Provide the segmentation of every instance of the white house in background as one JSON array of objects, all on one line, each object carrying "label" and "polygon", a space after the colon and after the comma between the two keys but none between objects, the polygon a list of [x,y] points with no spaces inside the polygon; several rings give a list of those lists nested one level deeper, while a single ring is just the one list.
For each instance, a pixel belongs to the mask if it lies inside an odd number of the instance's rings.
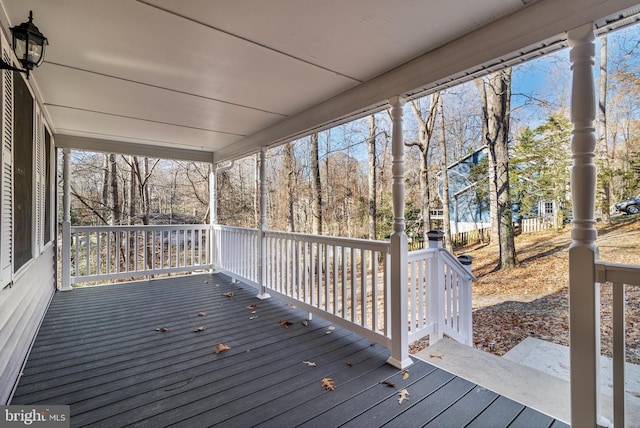
[{"label": "white house in background", "polygon": [[[599,284],[595,281],[636,284],[638,268],[614,266],[598,261],[593,217],[595,196],[594,134],[595,98],[593,84],[594,36],[638,21],[639,0],[455,0],[447,2],[344,2],[340,0],[212,3],[202,0],[86,1],[0,0],[1,51],[4,62],[18,65],[11,46],[11,29],[30,16],[49,40],[44,63],[26,79],[21,72],[1,71],[2,160],[0,196],[0,404],[9,400],[40,323],[56,289],[71,290],[70,283],[60,283],[55,267],[59,253],[66,272],[70,264],[69,169],[62,171],[65,184],[61,242],[56,237],[56,150],[80,149],[209,162],[218,165],[391,106],[393,123],[394,231],[391,240],[392,319],[391,363],[401,367],[407,360],[406,309],[406,273],[407,246],[403,214],[404,202],[402,120],[405,100],[421,96],[570,45],[573,75],[572,120],[574,128],[572,149],[573,245],[569,248],[572,394],[572,421],[575,426],[594,426],[598,418]],[[615,301],[625,303],[621,286],[616,285]],[[616,425],[623,419],[617,406]]]}]

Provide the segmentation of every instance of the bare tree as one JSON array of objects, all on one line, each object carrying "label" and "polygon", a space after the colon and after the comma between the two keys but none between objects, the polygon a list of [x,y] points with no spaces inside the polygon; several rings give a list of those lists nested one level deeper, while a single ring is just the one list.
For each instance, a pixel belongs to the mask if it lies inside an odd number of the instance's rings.
[{"label": "bare tree", "polygon": [[322,235],[322,186],[320,174],[319,156],[318,133],[311,134],[311,179],[312,201],[312,233],[316,235]]},{"label": "bare tree", "polygon": [[607,35],[603,34],[600,40],[599,64],[600,70],[598,84],[598,91],[599,95],[598,106],[598,138],[597,142],[598,166],[598,179],[600,187],[600,201],[599,207],[602,213],[602,221],[608,225],[611,221],[609,210],[611,203],[611,168],[609,160],[609,142],[607,136],[607,88],[608,84],[607,67]]},{"label": "bare tree", "polygon": [[410,102],[410,106],[419,125],[418,140],[405,143],[406,147],[414,147],[418,148],[421,154],[420,188],[421,188],[423,231],[424,242],[427,242],[427,234],[431,228],[430,200],[429,177],[429,156],[430,142],[434,131],[436,119],[436,107],[441,94],[438,92],[430,95],[429,100],[429,108],[424,118],[419,99]]},{"label": "bare tree", "polygon": [[439,96],[437,102],[436,109],[441,119],[440,136],[439,140],[440,156],[440,169],[442,181],[442,193],[443,217],[443,222],[445,237],[445,246],[449,251],[453,250],[451,239],[450,207],[449,204],[449,189],[448,168],[447,149],[446,132],[443,102],[443,97]]},{"label": "bare tree", "polygon": [[375,116],[372,114],[369,118],[368,158],[368,202],[369,224],[369,239],[376,239],[377,219],[377,177],[376,173],[377,169],[376,144],[376,125]]},{"label": "bare tree", "polygon": [[[517,261],[515,249],[509,181],[509,151],[508,147],[509,139],[510,103],[511,93],[511,67],[490,74],[484,79],[476,80],[482,100],[485,125],[483,125],[485,142],[488,147],[489,155],[489,172],[492,218],[492,229],[495,229],[493,218],[497,226],[500,257],[496,269],[513,267],[517,265]],[[495,234],[492,230],[492,243],[495,244],[494,238]]]}]

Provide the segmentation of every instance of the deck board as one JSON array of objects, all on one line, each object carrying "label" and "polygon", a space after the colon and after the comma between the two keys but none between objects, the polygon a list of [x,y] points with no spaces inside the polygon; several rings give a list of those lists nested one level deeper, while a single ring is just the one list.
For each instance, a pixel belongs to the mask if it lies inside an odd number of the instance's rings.
[{"label": "deck board", "polygon": [[[190,427],[212,426],[313,427],[346,426],[373,428],[379,426],[465,426],[506,426],[512,422],[516,426],[551,426],[553,419],[419,360],[410,367],[408,378],[404,380],[400,371],[385,363],[390,353],[385,348],[316,316],[304,325],[307,313],[276,299],[258,300],[252,287],[236,283],[221,274],[205,274],[80,289],[55,295],[37,337],[11,404],[70,404],[72,426],[118,427],[127,425],[157,427],[172,425]],[[325,377],[331,378],[337,383],[334,391],[323,390],[320,380]],[[397,393],[403,387],[410,391],[410,399],[399,405]],[[222,342],[232,349],[216,354],[214,347]],[[317,367],[308,367],[303,361],[315,362]],[[285,320],[292,323],[287,329],[280,324]],[[164,333],[155,330],[163,327],[170,329]],[[205,331],[194,332],[201,325]],[[224,296],[232,290],[233,297]]]}]

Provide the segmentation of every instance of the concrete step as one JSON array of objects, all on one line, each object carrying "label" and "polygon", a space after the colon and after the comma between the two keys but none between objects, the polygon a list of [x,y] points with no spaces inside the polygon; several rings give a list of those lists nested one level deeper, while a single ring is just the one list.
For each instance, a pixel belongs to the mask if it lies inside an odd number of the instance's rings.
[{"label": "concrete step", "polygon": [[459,343],[445,337],[444,339],[414,355],[431,364],[497,393],[569,424],[570,417],[569,386],[568,382],[535,369],[502,358]]},{"label": "concrete step", "polygon": [[[569,347],[531,337],[524,340],[505,354],[502,358],[543,372],[568,382],[570,378],[570,366]],[[627,426],[640,426],[640,365],[625,363],[625,415]],[[600,375],[602,416],[612,421],[613,395],[613,365],[611,357],[601,356],[600,363],[601,368]]]},{"label": "concrete step", "polygon": [[[569,351],[568,347],[532,338],[527,338],[502,357],[487,353],[446,338],[414,355],[438,367],[562,421],[569,423],[570,416]],[[625,367],[627,395],[625,399],[626,409],[626,426],[640,427],[640,399],[637,395],[640,390],[640,366],[628,364]],[[601,364],[601,409],[601,414],[606,420],[612,421],[611,358],[602,357]]]}]

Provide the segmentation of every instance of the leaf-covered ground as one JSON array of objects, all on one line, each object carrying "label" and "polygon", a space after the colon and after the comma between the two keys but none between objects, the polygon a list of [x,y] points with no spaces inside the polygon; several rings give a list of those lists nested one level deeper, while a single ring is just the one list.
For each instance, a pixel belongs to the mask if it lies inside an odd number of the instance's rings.
[{"label": "leaf-covered ground", "polygon": [[[534,337],[568,346],[569,337],[568,314],[568,247],[571,242],[569,225],[563,231],[526,234],[516,237],[516,247],[520,264],[516,269],[494,271],[497,261],[496,249],[482,244],[460,250],[456,253],[474,256],[473,271],[478,279],[473,286],[473,309],[474,343],[475,347],[501,356],[527,337]],[[610,226],[598,225],[598,244],[601,260],[620,263],[640,264],[640,220],[622,217]],[[626,313],[627,335],[627,357],[629,362],[640,364],[640,287],[627,287],[627,306]],[[611,356],[611,287],[603,285],[601,295],[602,353]],[[412,353],[420,350],[427,344],[425,340],[412,344]]]}]

